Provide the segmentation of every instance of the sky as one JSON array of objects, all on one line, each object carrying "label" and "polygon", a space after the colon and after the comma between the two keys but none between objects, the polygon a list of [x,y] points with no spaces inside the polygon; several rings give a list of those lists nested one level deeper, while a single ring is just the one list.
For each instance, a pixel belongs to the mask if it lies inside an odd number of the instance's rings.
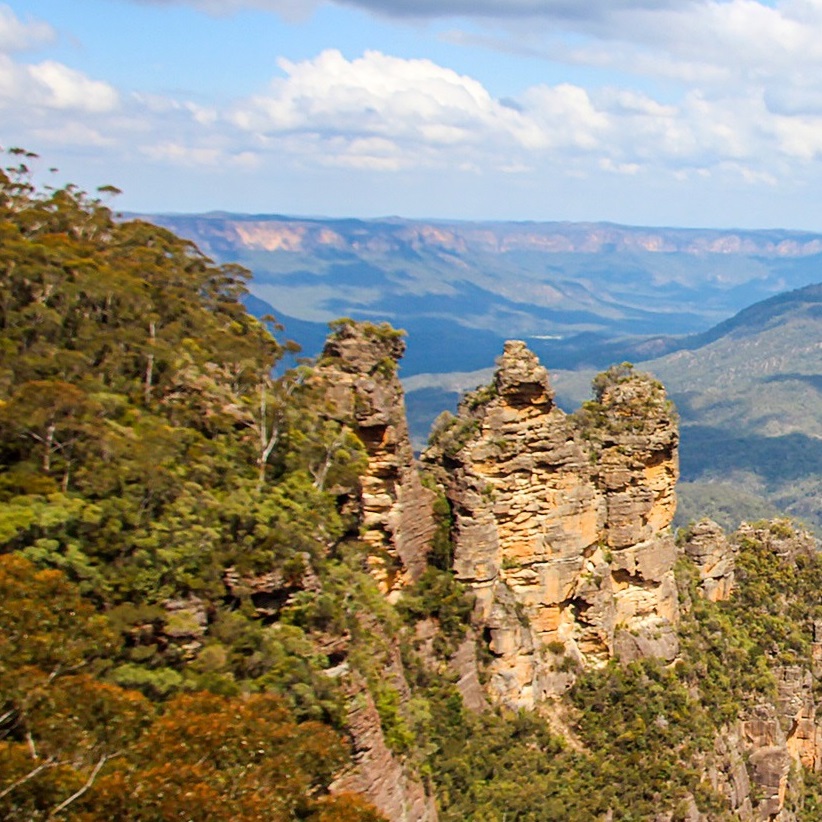
[{"label": "sky", "polygon": [[822,0],[330,0],[0,0],[0,147],[23,147],[40,155],[34,173],[47,185],[74,183],[92,193],[100,185],[117,186],[116,209],[141,212],[238,212],[340,217],[608,221],[634,225],[822,230]]}]

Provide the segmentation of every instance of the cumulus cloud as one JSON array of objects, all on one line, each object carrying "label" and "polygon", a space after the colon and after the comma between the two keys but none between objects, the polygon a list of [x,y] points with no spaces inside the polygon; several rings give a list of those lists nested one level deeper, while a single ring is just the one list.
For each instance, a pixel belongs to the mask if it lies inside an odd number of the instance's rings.
[{"label": "cumulus cloud", "polygon": [[50,25],[42,21],[31,20],[23,21],[18,18],[7,4],[0,4],[0,52],[6,52],[21,51],[49,43],[55,39],[55,33]]},{"label": "cumulus cloud", "polygon": [[78,112],[99,113],[113,110],[118,105],[118,95],[115,89],[105,82],[90,79],[82,73],[54,61],[47,61],[32,65],[15,63],[8,55],[0,54],[0,108],[23,106],[30,114],[39,109],[54,110],[73,110]]},{"label": "cumulus cloud", "polygon": [[594,167],[620,174],[636,174],[642,169],[658,172],[710,167],[775,154],[801,159],[816,155],[814,123],[799,123],[791,130],[792,118],[769,115],[764,96],[756,89],[732,98],[692,90],[676,102],[661,101],[642,91],[613,87],[590,91],[574,83],[540,84],[526,89],[514,99],[496,99],[478,80],[425,60],[399,58],[373,51],[351,61],[335,50],[326,50],[313,59],[297,62],[280,60],[284,76],[273,80],[266,92],[238,102],[223,118],[252,145],[317,164],[387,171],[416,168],[520,170],[549,165],[570,173]]},{"label": "cumulus cloud", "polygon": [[[259,93],[219,104],[154,93],[127,94],[56,61],[24,64],[11,51],[44,42],[54,34],[44,23],[21,21],[0,5],[0,110],[7,121],[22,120],[45,142],[60,139],[135,154],[145,163],[209,174],[217,170],[282,169],[296,177],[303,172],[380,176],[403,174],[472,178],[613,179],[615,187],[635,179],[720,180],[765,188],[785,179],[803,179],[806,168],[822,158],[822,16],[822,0],[591,0],[441,0],[144,0],[157,6],[185,2],[215,16],[247,8],[265,9],[284,16],[306,13],[324,1],[394,17],[473,17],[481,22],[451,40],[546,60],[553,76],[565,74],[575,81],[535,82],[497,96],[478,78],[427,59],[407,59],[372,50],[352,59],[331,48],[305,60],[279,59],[279,75],[259,85]],[[492,16],[503,22],[483,26]]]},{"label": "cumulus cloud", "polygon": [[[541,132],[532,121],[517,110],[493,98],[480,82],[424,59],[400,59],[373,50],[350,62],[338,50],[326,50],[315,58],[297,63],[281,59],[280,66],[286,77],[274,80],[267,92],[242,102],[228,115],[231,122],[240,129],[268,140],[299,132],[327,142],[326,152],[343,164],[359,163],[364,155],[387,168],[431,161],[446,150],[483,147],[490,149],[501,141],[524,145],[539,144]],[[379,147],[376,155],[369,147]]]},{"label": "cumulus cloud", "polygon": [[82,73],[56,61],[49,60],[32,64],[20,62],[11,56],[13,52],[20,51],[50,42],[54,37],[54,31],[47,23],[35,20],[21,21],[7,5],[0,5],[0,108],[11,109],[22,107],[29,117],[39,110],[75,111],[82,113],[98,113],[111,111],[118,106],[118,92],[106,82],[91,79]]},{"label": "cumulus cloud", "polygon": [[110,111],[117,106],[118,95],[115,89],[105,82],[90,79],[80,72],[53,61],[46,61],[25,68],[31,81],[30,85],[39,103],[45,107],[61,109],[74,109],[79,111],[94,112]]}]

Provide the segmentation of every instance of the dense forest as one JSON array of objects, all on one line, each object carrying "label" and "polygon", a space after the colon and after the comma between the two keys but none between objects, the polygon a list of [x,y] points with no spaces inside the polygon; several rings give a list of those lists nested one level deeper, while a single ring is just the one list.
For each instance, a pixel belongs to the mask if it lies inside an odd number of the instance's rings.
[{"label": "dense forest", "polygon": [[[787,522],[758,525],[737,540],[737,594],[718,603],[698,595],[699,572],[684,556],[676,566],[682,605],[680,653],[675,665],[649,659],[580,671],[558,714],[465,705],[451,661],[471,630],[472,597],[453,576],[449,503],[439,494],[428,565],[398,599],[384,596],[369,564],[369,551],[351,502],[366,464],[366,446],[329,403],[313,363],[302,361],[274,321],[253,320],[241,306],[248,272],[234,265],[216,265],[189,243],[148,222],[117,220],[103,201],[113,193],[34,187],[28,166],[37,158],[14,149],[0,177],[0,817],[11,820],[377,820],[387,818],[365,796],[338,786],[357,763],[350,717],[364,704],[373,704],[390,757],[420,783],[440,820],[526,820],[665,819],[730,818],[727,801],[709,776],[720,729],[777,691],[777,666],[813,666],[813,621],[821,618],[822,564],[812,551],[774,550],[807,539]],[[821,797],[812,769],[793,781],[785,806],[800,819],[819,819]],[[479,635],[476,642],[480,679],[486,649]],[[386,327],[368,326],[368,333],[394,336]]]}]

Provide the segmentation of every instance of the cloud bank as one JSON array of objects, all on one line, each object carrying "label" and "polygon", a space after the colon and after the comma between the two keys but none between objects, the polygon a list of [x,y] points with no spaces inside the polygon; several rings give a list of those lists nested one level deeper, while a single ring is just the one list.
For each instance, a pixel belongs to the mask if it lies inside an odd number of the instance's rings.
[{"label": "cloud bank", "polygon": [[[486,30],[483,48],[542,56],[547,64],[592,72],[592,82],[531,83],[500,99],[479,79],[428,59],[407,59],[376,49],[351,58],[332,48],[301,60],[278,59],[278,74],[261,82],[257,93],[218,103],[195,102],[185,96],[127,92],[57,61],[25,62],[25,52],[49,42],[56,36],[47,22],[17,17],[0,4],[0,111],[22,123],[37,144],[100,146],[113,157],[137,159],[158,166],[294,175],[326,169],[372,175],[420,172],[450,179],[484,178],[492,188],[518,176],[538,180],[667,179],[678,184],[712,179],[762,190],[785,182],[798,186],[815,173],[822,154],[822,57],[822,0],[786,0],[770,5],[754,0],[595,1],[587,4],[565,0],[443,0],[337,0],[341,4],[400,19],[408,15],[504,20],[507,24]],[[292,17],[311,8],[296,0],[188,0],[189,4],[216,15],[253,7]],[[452,40],[477,38],[476,30],[450,33]],[[173,0],[157,0],[150,5],[170,5]]]}]

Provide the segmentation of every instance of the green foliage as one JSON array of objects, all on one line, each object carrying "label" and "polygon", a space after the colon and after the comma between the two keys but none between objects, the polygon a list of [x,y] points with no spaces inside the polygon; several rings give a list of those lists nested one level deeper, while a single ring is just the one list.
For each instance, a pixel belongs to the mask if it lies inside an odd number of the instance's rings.
[{"label": "green foliage", "polygon": [[629,362],[622,362],[624,363],[612,366],[605,371],[598,374],[593,380],[592,385],[596,401],[601,403],[606,393],[606,392],[616,386],[627,382],[633,378],[635,374],[633,364]]},{"label": "green foliage", "polygon": [[183,682],[183,676],[176,671],[168,668],[163,668],[151,670],[135,664],[125,664],[114,669],[110,675],[111,679],[122,687],[141,691],[147,696],[154,699],[161,699],[166,698],[180,690]]},{"label": "green foliage", "polygon": [[[113,633],[59,570],[39,571],[19,556],[0,556],[0,762],[0,813],[4,819],[37,821],[61,816],[81,820],[120,818],[126,808],[128,819],[180,819],[228,818],[241,820],[307,818],[333,820],[337,800],[322,795],[348,756],[343,741],[326,723],[297,720],[279,697],[266,693],[245,697],[200,692],[176,697],[160,710],[132,687],[155,699],[166,697],[182,685],[181,674],[162,668],[151,671],[136,665],[120,665],[109,674],[118,684],[105,683],[91,673],[105,671],[100,664],[118,652]],[[364,800],[344,797],[338,800],[345,819],[375,822],[381,818]],[[121,606],[118,617],[125,625],[156,617],[155,611]],[[211,666],[221,668],[220,653],[211,656]]]},{"label": "green foliage", "polygon": [[614,820],[652,819],[665,809],[671,810],[692,794],[702,809],[720,819],[723,802],[699,777],[698,757],[713,746],[712,720],[673,673],[654,661],[623,667],[616,665],[582,675],[570,696],[577,716],[575,731],[580,750],[569,747],[551,732],[549,724],[535,712],[466,714],[445,692],[428,694],[435,719],[433,770],[443,820],[561,819],[577,822],[603,818],[610,812]]},{"label": "green foliage", "polygon": [[[643,432],[651,425],[656,425],[659,418],[667,418],[673,423],[676,419],[676,412],[672,403],[666,398],[664,387],[649,375],[634,371],[633,364],[623,363],[599,374],[593,379],[594,400],[586,401],[572,416],[583,438],[605,446],[622,447],[626,442],[625,436]],[[597,452],[592,450],[591,461],[597,460]]]},{"label": "green foliage", "polygon": [[453,563],[453,545],[451,533],[453,522],[453,517],[450,504],[445,494],[441,489],[435,488],[436,495],[432,508],[436,528],[432,540],[428,558],[429,564],[444,571],[450,571]]},{"label": "green foliage", "polygon": [[406,593],[398,606],[401,613],[413,620],[436,617],[445,644],[444,653],[453,652],[465,634],[474,605],[473,597],[468,595],[462,585],[456,581],[452,573],[430,566],[420,578]]},{"label": "green foliage", "polygon": [[[5,595],[0,607],[0,755],[7,778],[0,786],[5,818],[41,819],[90,780],[120,798],[97,806],[88,788],[72,802],[72,811],[98,819],[129,797],[130,818],[173,818],[149,801],[153,790],[171,790],[178,782],[211,799],[186,815],[212,818],[228,795],[226,774],[207,775],[199,759],[164,775],[160,761],[144,765],[124,754],[112,772],[115,750],[97,743],[101,725],[56,747],[56,729],[42,725],[46,705],[70,729],[86,721],[65,702],[70,691],[78,706],[111,704],[91,712],[113,730],[131,703],[150,706],[207,690],[215,693],[214,711],[239,711],[242,694],[257,693],[260,707],[278,693],[291,723],[318,722],[317,740],[328,737],[327,752],[343,750],[328,724],[342,728],[347,710],[344,689],[323,671],[331,664],[319,636],[354,634],[352,650],[364,659],[373,655],[373,631],[363,630],[362,617],[391,607],[375,605],[361,554],[347,562],[339,543],[352,524],[339,510],[337,495],[356,485],[365,464],[365,448],[349,428],[330,416],[306,365],[282,372],[283,357],[296,347],[277,340],[241,306],[248,272],[234,265],[215,265],[188,242],[144,221],[115,221],[106,207],[73,187],[38,193],[21,167],[0,172],[0,556],[0,588]],[[292,805],[256,810],[254,818],[290,818],[295,807],[303,818],[329,819],[336,804],[305,799],[331,781],[328,769],[320,778],[294,782]],[[340,805],[351,819],[376,819],[372,809],[351,797]],[[402,335],[387,326],[367,326],[366,333],[392,343]],[[295,773],[287,756],[265,766]],[[224,817],[243,818],[242,801]],[[150,722],[153,707],[141,713]]]},{"label": "green foliage", "polygon": [[[455,684],[454,653],[466,638],[474,602],[453,576],[452,510],[442,492],[433,502],[437,525],[426,570],[394,607],[384,598],[368,569],[375,550],[357,542],[349,496],[366,466],[366,450],[349,425],[330,412],[308,364],[282,371],[289,344],[279,342],[240,305],[247,273],[235,266],[216,266],[188,243],[147,222],[117,222],[103,205],[72,188],[38,194],[22,170],[5,170],[0,183],[0,816],[14,820],[119,818],[126,806],[130,819],[237,819],[378,820],[379,815],[358,797],[325,795],[347,756],[342,737],[352,700],[373,698],[386,742],[436,795],[443,820],[643,819],[680,808],[693,795],[702,811],[720,819],[723,805],[699,777],[710,758],[717,726],[775,690],[774,666],[810,662],[810,624],[821,617],[822,566],[814,554],[792,549],[799,538],[789,523],[756,526],[740,543],[735,597],[715,604],[699,597],[693,569],[683,564],[678,573],[692,605],[683,619],[682,657],[671,670],[653,662],[581,672],[566,702],[571,743],[558,740],[545,719],[534,713],[467,712]],[[623,363],[595,380],[596,399],[580,412],[590,439],[617,443],[655,413],[672,413],[661,386]],[[493,385],[468,397],[463,417],[441,416],[431,441],[454,459],[478,431],[475,411],[495,397]],[[340,320],[333,334],[362,334],[384,344],[374,370],[393,377],[402,334],[388,326]],[[810,774],[794,804],[800,818],[816,818],[820,790]],[[577,670],[577,660],[558,641],[547,646],[561,670]]]},{"label": "green foliage", "polygon": [[444,455],[453,460],[479,430],[480,424],[478,419],[467,417],[454,417],[449,415],[449,417],[436,421],[431,434],[430,444],[441,448]]},{"label": "green foliage", "polygon": [[711,749],[715,730],[711,716],[678,679],[676,673],[651,660],[624,666],[612,663],[605,670],[585,673],[576,683],[570,697],[578,710],[578,730],[588,749],[595,754],[601,780],[613,787],[606,789],[615,819],[650,818],[658,807],[671,808],[689,794],[702,796],[710,802],[704,810],[717,810],[719,797],[711,796],[708,787],[700,784],[698,754]]},{"label": "green foliage", "polygon": [[802,795],[796,812],[799,822],[814,822],[822,817],[822,780],[819,774],[805,770],[802,775]]},{"label": "green foliage", "polygon": [[369,338],[387,342],[401,339],[406,336],[406,331],[402,329],[395,329],[388,322],[384,322],[377,324],[365,321],[357,321],[347,317],[342,317],[329,323],[329,329],[333,335],[338,335],[346,329],[356,325],[358,332]]},{"label": "green foliage", "polygon": [[466,394],[463,401],[468,409],[473,410],[486,405],[498,396],[498,391],[495,381]]},{"label": "green foliage", "polygon": [[440,413],[434,421],[429,434],[428,441],[428,446],[435,446],[439,444],[442,439],[453,426],[456,425],[457,419],[450,411],[445,410]]},{"label": "green foliage", "polygon": [[681,626],[683,664],[679,676],[700,689],[702,703],[721,721],[732,721],[746,705],[754,704],[762,696],[773,698],[776,692],[774,668],[780,665],[802,665],[810,670],[813,621],[822,617],[818,594],[822,581],[822,560],[801,546],[801,535],[787,520],[758,526],[740,539],[736,565],[736,588],[730,600],[713,603],[701,597],[696,590],[696,571],[684,560],[678,567],[678,579],[681,590],[689,590],[692,605]]},{"label": "green foliage", "polygon": [[375,705],[379,715],[386,743],[393,750],[399,753],[406,753],[415,741],[415,735],[408,726],[401,710],[401,700],[399,692],[389,684],[380,683],[376,686]]}]

